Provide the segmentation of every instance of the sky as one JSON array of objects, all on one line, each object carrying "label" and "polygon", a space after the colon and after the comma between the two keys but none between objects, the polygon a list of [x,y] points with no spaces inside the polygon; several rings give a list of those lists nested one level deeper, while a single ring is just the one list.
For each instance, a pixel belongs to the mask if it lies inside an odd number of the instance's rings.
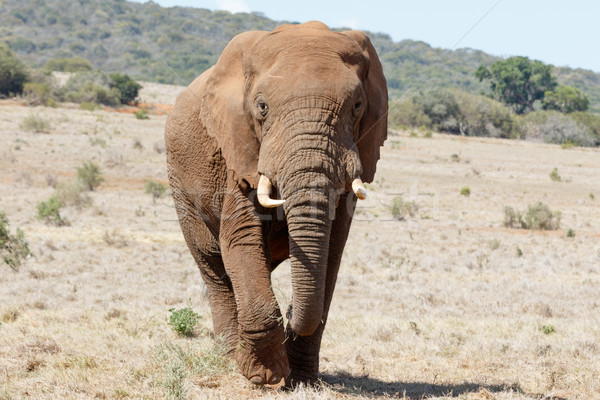
[{"label": "sky", "polygon": [[464,48],[478,49],[494,55],[506,57],[516,55],[525,56],[558,66],[589,69],[600,72],[600,0],[390,0],[346,0],[342,1],[316,0],[289,1],[279,0],[153,0],[162,6],[169,7],[176,5],[234,12],[259,12],[272,19],[296,22],[319,20],[333,27],[347,27],[389,34],[395,42],[405,39],[422,40],[433,46],[447,49]]}]

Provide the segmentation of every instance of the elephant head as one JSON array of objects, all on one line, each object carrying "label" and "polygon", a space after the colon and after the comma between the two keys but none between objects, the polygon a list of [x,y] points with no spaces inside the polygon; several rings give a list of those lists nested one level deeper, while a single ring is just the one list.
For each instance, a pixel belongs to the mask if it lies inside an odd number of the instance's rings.
[{"label": "elephant head", "polygon": [[[228,169],[241,186],[258,188],[258,196],[265,207],[283,204],[289,235],[293,296],[290,326],[298,335],[308,335],[316,330],[323,318],[325,281],[333,213],[341,195],[352,190],[361,198],[365,195],[359,181],[372,182],[380,148],[387,136],[387,90],[381,64],[367,35],[357,31],[335,33],[317,21],[301,25],[284,25],[271,32],[249,32],[236,36],[226,48],[211,72],[197,79],[205,79],[201,116],[216,139]],[[268,199],[272,187],[277,191],[281,199]]]}]

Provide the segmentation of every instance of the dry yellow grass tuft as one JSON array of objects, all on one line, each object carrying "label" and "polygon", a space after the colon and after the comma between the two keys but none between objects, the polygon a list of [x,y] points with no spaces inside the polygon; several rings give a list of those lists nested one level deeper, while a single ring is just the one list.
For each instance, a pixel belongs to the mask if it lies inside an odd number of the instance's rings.
[{"label": "dry yellow grass tuft", "polygon": [[[170,197],[154,199],[143,191],[148,180],[167,181],[162,138],[165,116],[139,121],[131,114],[36,107],[35,113],[50,123],[48,135],[21,130],[19,123],[31,110],[14,104],[0,106],[3,139],[0,145],[0,190],[3,208],[14,227],[23,229],[34,255],[16,272],[0,264],[0,399],[29,397],[39,399],[71,398],[90,399],[166,398],[339,399],[393,398],[408,399],[600,399],[600,204],[591,194],[600,194],[599,150],[574,148],[566,151],[557,146],[521,142],[436,135],[421,139],[402,132],[390,135],[367,201],[359,205],[346,250],[321,353],[322,386],[286,392],[275,387],[255,388],[239,375],[211,334],[210,314],[203,284],[182,237]],[[78,166],[89,159],[101,167],[106,181],[90,195],[91,207],[65,206],[65,215],[72,224],[67,227],[51,227],[36,219],[36,204],[52,195],[54,188],[75,180]],[[503,227],[503,210],[506,204],[521,209],[540,200],[562,213],[561,230],[541,232]],[[191,305],[201,318],[192,338],[179,337],[168,324],[168,308]],[[274,273],[273,286],[284,308],[291,297],[289,267],[285,263]],[[141,98],[148,102],[169,103],[181,88],[147,87]],[[397,196],[416,205],[402,220],[393,217],[391,209]],[[570,179],[557,184],[547,178],[553,167]],[[472,189],[469,197],[459,194],[464,186]],[[567,228],[577,232],[576,237],[566,237]]]}]

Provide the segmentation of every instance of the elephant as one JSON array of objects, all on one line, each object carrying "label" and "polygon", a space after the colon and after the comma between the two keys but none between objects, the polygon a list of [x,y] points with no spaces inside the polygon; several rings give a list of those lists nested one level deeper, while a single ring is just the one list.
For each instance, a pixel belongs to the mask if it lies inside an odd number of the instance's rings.
[{"label": "elephant", "polygon": [[[167,118],[165,136],[168,176],[182,233],[206,285],[215,337],[224,341],[228,354],[235,358],[239,371],[255,385],[284,383],[288,388],[317,382],[321,341],[343,252],[357,200],[366,197],[365,183],[372,182],[381,147],[386,139],[388,98],[385,77],[375,49],[367,35],[360,31],[333,32],[323,23],[312,21],[296,25],[282,25],[271,31],[250,31],[237,35],[226,46],[215,65],[198,76],[178,97]],[[290,258],[292,297],[284,320],[272,288],[271,273],[280,263]]]}]

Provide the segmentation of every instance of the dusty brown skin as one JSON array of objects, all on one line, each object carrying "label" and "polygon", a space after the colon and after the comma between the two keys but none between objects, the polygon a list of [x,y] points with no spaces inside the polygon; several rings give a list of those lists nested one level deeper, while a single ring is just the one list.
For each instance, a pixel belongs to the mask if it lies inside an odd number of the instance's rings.
[{"label": "dusty brown skin", "polygon": [[[201,75],[179,96],[166,124],[165,134],[169,178],[183,234],[208,288],[215,334],[225,339],[242,373],[255,384],[275,384],[285,377],[288,387],[300,382],[312,383],[317,379],[320,343],[356,201],[351,185],[354,178],[361,177],[364,182],[372,182],[381,146],[387,136],[387,89],[380,62],[367,36],[357,31],[334,33],[321,23],[311,22],[306,24],[280,26],[272,32],[249,32],[236,36],[225,49],[216,65]],[[291,261],[293,297],[287,314],[289,322],[284,330],[280,311],[271,287],[270,274],[277,265],[289,257]],[[285,199],[285,205],[265,210],[256,199],[256,187],[261,174],[273,183],[272,197]]]}]

